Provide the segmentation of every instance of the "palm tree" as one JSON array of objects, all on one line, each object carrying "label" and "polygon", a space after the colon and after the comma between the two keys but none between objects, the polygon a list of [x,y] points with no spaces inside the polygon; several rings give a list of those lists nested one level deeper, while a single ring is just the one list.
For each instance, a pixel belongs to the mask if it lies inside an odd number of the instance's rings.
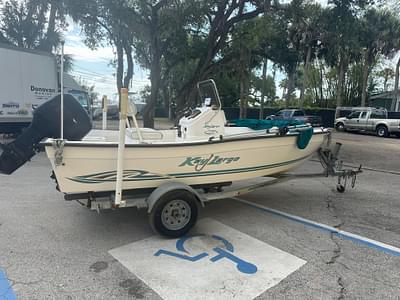
[{"label": "palm tree", "polygon": [[345,75],[349,65],[353,62],[359,61],[361,57],[360,52],[360,47],[358,38],[360,27],[360,23],[357,17],[363,10],[367,2],[365,1],[341,0],[331,0],[330,2],[334,5],[325,11],[323,19],[324,20],[322,38],[324,60],[332,67],[337,68],[338,80],[337,79],[336,102],[336,106],[341,106],[343,101],[343,92],[345,81]]},{"label": "palm tree", "polygon": [[400,21],[391,11],[384,10],[369,9],[365,14],[361,20],[361,28],[359,37],[364,59],[362,75],[362,89],[361,106],[365,106],[366,102],[368,78],[372,68],[376,62],[378,57],[381,56],[387,57],[398,51],[398,41],[400,34]]},{"label": "palm tree", "polygon": [[32,49],[37,49],[48,52],[52,52],[60,44],[61,36],[59,29],[64,26],[65,20],[62,8],[63,6],[63,1],[55,0],[30,0],[22,2],[15,0],[8,0],[4,4],[0,9],[1,18],[0,23],[0,41],[5,42],[20,47]]},{"label": "palm tree", "polygon": [[[400,55],[399,55],[395,70],[395,83],[392,101],[391,108],[393,112],[396,108],[396,103],[400,96],[399,86],[400,68]],[[400,3],[397,1],[393,1],[392,5],[390,7],[393,11],[397,12],[398,16],[400,13]],[[396,47],[397,51],[400,51],[400,28],[397,35],[392,38],[396,41]]]}]

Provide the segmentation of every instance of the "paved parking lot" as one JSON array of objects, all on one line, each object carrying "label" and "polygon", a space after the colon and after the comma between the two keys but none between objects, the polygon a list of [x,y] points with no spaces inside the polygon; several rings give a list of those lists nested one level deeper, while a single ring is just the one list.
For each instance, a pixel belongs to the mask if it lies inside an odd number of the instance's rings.
[{"label": "paved parking lot", "polygon": [[[158,299],[162,298],[188,299],[188,295],[178,292],[186,285],[201,286],[204,293],[197,291],[197,299],[220,299],[220,294],[243,299],[296,299],[400,299],[400,253],[387,251],[386,245],[400,248],[400,204],[398,189],[400,178],[400,138],[379,138],[370,135],[335,133],[334,139],[343,143],[342,156],[348,165],[363,164],[367,169],[359,177],[355,189],[349,189],[343,194],[336,193],[335,180],[328,178],[289,181],[266,188],[241,197],[249,202],[261,205],[269,211],[232,199],[211,202],[201,212],[200,218],[206,223],[217,224],[219,237],[225,233],[238,256],[190,262],[182,269],[183,260],[162,261],[168,257],[153,255],[153,244],[162,245],[168,253],[175,249],[175,242],[155,237],[148,224],[145,210],[129,209],[112,211],[99,215],[74,202],[65,202],[49,178],[50,166],[44,154],[39,154],[12,176],[0,175],[0,292],[0,299],[15,294],[18,299]],[[261,272],[264,264],[272,263],[273,256],[280,267],[289,260],[294,262],[277,275],[276,268],[271,267],[271,281],[262,278],[256,284],[235,269],[233,263],[239,258],[258,267],[259,275],[268,275]],[[270,209],[299,217],[383,243],[382,247],[342,237],[318,227],[308,225],[276,213]],[[319,163],[311,159],[298,172],[319,171]],[[210,242],[205,239],[188,244],[191,248],[202,246]],[[229,280],[235,280],[234,271],[245,278],[231,285]],[[164,278],[178,283],[165,289]],[[126,261],[126,247],[133,249],[130,260]],[[213,234],[212,229],[200,227],[199,232]],[[240,294],[233,288],[240,283]],[[255,285],[264,287],[255,293]],[[144,259],[147,250],[152,254]],[[213,244],[213,250],[222,248]],[[251,268],[242,270],[255,273]],[[219,273],[216,280],[211,274]]]}]

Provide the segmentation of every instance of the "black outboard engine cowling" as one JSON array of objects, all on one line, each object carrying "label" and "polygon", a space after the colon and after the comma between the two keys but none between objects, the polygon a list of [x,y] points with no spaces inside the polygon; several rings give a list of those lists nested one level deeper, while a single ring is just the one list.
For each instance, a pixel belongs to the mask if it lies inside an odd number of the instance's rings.
[{"label": "black outboard engine cowling", "polygon": [[[33,119],[29,127],[14,141],[6,145],[1,145],[3,151],[0,156],[0,173],[11,174],[20,167],[33,156],[38,150],[39,142],[44,138],[60,138],[60,103],[61,95],[57,95],[37,108],[33,114]],[[91,130],[92,126],[91,121],[86,111],[72,95],[64,94],[64,139],[71,140],[80,140]]]}]

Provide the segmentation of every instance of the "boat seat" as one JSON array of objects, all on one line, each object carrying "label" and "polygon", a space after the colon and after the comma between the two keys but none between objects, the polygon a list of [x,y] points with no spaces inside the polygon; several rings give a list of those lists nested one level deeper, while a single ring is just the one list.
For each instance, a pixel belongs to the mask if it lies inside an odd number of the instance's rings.
[{"label": "boat seat", "polygon": [[[148,128],[140,128],[140,132],[143,139],[146,140],[161,140],[163,139],[163,135],[162,132],[159,131],[154,129]],[[139,138],[136,128],[127,128],[126,131],[127,136],[131,138],[131,139],[138,140]]]}]

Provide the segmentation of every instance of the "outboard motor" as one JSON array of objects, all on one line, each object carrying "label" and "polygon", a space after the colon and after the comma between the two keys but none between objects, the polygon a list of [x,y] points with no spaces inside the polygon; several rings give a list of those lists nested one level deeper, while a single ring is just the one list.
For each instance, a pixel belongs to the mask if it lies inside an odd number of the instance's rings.
[{"label": "outboard motor", "polygon": [[[44,138],[60,138],[60,109],[61,95],[57,95],[37,108],[33,114],[33,119],[29,127],[14,141],[6,145],[0,145],[3,151],[0,156],[0,174],[11,174],[17,169],[27,162],[38,151],[39,142]],[[80,140],[91,130],[92,126],[91,121],[86,111],[72,95],[64,94],[64,139],[71,140]]]}]

